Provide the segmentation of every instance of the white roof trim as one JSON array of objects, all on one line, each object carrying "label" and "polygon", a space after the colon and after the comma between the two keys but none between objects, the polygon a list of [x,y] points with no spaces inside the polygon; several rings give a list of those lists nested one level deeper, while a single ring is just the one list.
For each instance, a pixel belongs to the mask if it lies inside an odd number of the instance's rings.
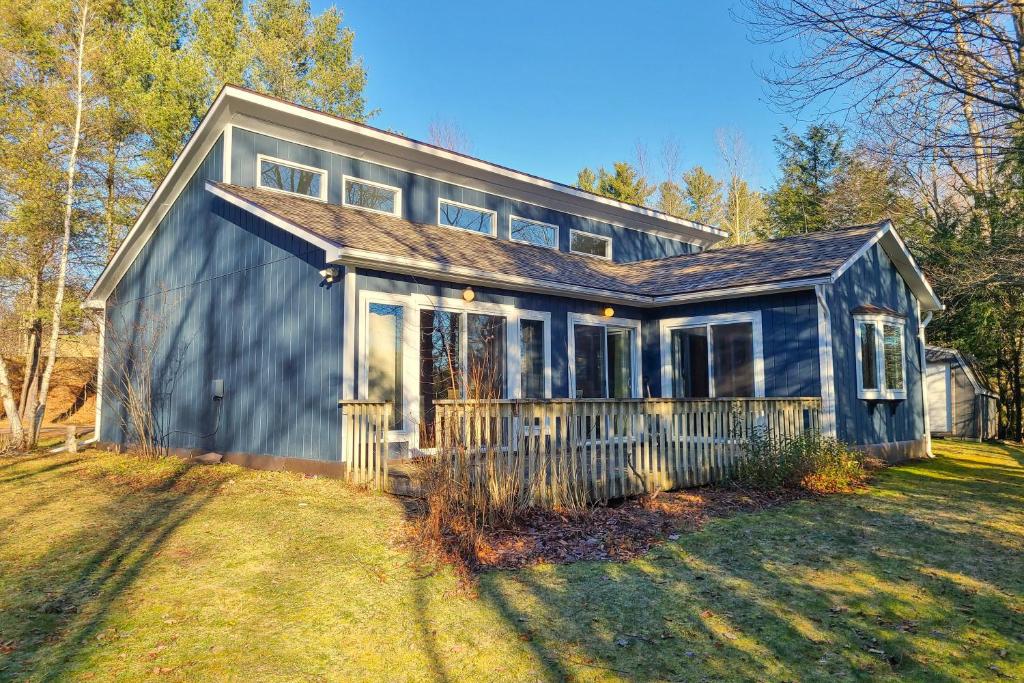
[{"label": "white roof trim", "polygon": [[[273,125],[280,125],[314,135],[334,134],[330,139],[356,147],[354,156],[370,159],[383,157],[414,162],[406,165],[427,167],[441,171],[431,176],[450,183],[472,178],[496,187],[488,192],[512,196],[523,195],[520,200],[572,214],[591,216],[595,220],[621,225],[628,222],[637,230],[674,236],[678,239],[709,245],[728,235],[724,231],[646,208],[624,203],[407,138],[309,109],[235,86],[224,86],[166,175],[160,183],[90,292],[85,305],[96,307],[107,299],[222,132],[228,129],[234,118],[257,119]],[[226,182],[230,179],[229,156],[222,179]],[[447,174],[454,176],[451,181],[439,177]],[[226,147],[230,148],[230,137],[225,137]]]},{"label": "white roof trim", "polygon": [[265,113],[260,117],[272,123],[282,123],[281,119],[296,119],[302,122],[300,129],[312,132],[315,125],[360,139],[366,149],[386,153],[399,158],[421,159],[430,158],[434,160],[433,165],[440,169],[456,168],[461,175],[508,185],[531,186],[536,189],[563,195],[563,199],[570,197],[591,206],[602,206],[620,216],[631,216],[659,223],[664,227],[675,226],[693,239],[710,243],[716,242],[729,234],[723,230],[666,214],[662,212],[604,197],[569,186],[441,148],[379,129],[323,113],[272,97],[234,86],[226,86],[223,92],[239,103],[262,108]]},{"label": "white roof trim", "polygon": [[208,112],[192,135],[166,175],[157,187],[135,222],[95,283],[86,300],[86,306],[93,308],[101,307],[150,237],[182,190],[218,139],[221,132],[227,128],[230,115],[225,103],[229,94],[227,89],[222,89]]},{"label": "white roof trim", "polygon": [[943,305],[934,291],[911,253],[896,231],[891,221],[886,221],[872,237],[832,274],[831,281],[835,282],[855,263],[861,258],[876,244],[880,244],[898,271],[922,305],[923,310],[928,311],[944,310]]}]

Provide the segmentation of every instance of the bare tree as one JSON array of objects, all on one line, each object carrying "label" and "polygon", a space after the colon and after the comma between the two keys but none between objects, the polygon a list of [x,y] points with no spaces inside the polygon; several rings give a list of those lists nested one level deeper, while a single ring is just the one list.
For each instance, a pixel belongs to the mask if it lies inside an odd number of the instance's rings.
[{"label": "bare tree", "polygon": [[1024,2],[1009,0],[746,0],[747,18],[755,28],[754,37],[765,42],[796,45],[795,52],[778,58],[775,68],[765,73],[777,103],[796,111],[815,105],[830,111],[852,111],[895,152],[920,159],[935,155],[950,166],[973,193],[986,191],[994,161],[1011,146],[1010,124],[1024,114]]},{"label": "bare tree", "polygon": [[435,118],[428,125],[428,142],[432,145],[463,154],[470,154],[472,150],[472,143],[468,135],[455,120],[441,118]]}]

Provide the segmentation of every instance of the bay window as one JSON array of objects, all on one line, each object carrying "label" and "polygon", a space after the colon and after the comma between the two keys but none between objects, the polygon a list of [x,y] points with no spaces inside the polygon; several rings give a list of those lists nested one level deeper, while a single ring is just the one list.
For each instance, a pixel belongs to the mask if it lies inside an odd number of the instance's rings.
[{"label": "bay window", "polygon": [[854,315],[856,360],[859,398],[869,400],[897,400],[906,399],[904,338],[905,320],[894,316],[882,315]]}]

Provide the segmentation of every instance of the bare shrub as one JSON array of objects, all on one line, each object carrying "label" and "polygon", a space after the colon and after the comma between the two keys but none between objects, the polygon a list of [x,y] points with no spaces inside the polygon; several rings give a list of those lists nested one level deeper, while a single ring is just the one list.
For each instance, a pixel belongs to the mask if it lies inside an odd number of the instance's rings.
[{"label": "bare shrub", "polygon": [[172,313],[181,304],[179,299],[165,291],[146,302],[132,303],[122,307],[115,306],[105,325],[103,394],[104,408],[115,417],[125,439],[144,457],[154,457],[166,453],[166,436],[172,432],[167,424],[168,410],[191,340],[171,343],[170,336],[172,320],[178,318]]}]

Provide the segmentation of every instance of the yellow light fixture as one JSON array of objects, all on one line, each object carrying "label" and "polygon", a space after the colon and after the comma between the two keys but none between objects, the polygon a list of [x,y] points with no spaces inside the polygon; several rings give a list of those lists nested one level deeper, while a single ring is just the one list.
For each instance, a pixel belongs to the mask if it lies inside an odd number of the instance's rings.
[{"label": "yellow light fixture", "polygon": [[613,317],[615,313],[615,309],[609,306],[604,308],[603,313],[604,317]]},{"label": "yellow light fixture", "polygon": [[463,291],[462,295],[464,300],[468,302],[472,302],[475,298],[475,294],[474,290],[470,287],[466,287]]}]

